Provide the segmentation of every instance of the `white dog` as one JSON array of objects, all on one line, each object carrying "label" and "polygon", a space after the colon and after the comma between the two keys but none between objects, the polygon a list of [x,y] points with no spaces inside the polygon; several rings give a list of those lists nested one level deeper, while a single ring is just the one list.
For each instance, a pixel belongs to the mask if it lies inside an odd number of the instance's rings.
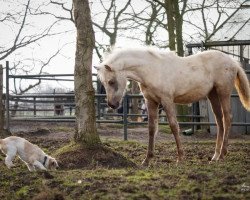
[{"label": "white dog", "polygon": [[30,171],[35,171],[36,169],[37,168],[42,170],[53,169],[57,168],[58,164],[56,160],[50,156],[49,156],[42,151],[38,146],[31,143],[23,138],[18,137],[14,136],[11,136],[4,139],[0,139],[0,148],[5,155],[6,153],[5,163],[9,169],[15,165],[11,162],[17,154],[21,160],[24,161]]}]

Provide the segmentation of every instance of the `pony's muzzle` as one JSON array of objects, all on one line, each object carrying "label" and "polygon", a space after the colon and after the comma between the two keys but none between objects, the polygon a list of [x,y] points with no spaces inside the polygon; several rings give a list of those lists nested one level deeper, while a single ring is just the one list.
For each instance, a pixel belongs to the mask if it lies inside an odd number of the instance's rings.
[{"label": "pony's muzzle", "polygon": [[108,102],[108,106],[112,108],[113,109],[117,109],[119,106],[119,102],[114,103]]}]

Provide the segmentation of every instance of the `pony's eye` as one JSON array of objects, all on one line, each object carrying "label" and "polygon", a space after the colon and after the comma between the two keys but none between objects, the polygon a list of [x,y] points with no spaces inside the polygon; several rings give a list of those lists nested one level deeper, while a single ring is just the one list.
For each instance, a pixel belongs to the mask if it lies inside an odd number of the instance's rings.
[{"label": "pony's eye", "polygon": [[111,80],[110,81],[109,79],[108,84],[111,86],[115,84],[115,81]]}]

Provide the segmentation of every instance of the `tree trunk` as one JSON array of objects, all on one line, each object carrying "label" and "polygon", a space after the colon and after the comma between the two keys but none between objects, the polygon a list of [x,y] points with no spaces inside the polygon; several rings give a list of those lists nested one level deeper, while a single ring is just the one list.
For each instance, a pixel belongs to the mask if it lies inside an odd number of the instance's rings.
[{"label": "tree trunk", "polygon": [[183,43],[182,31],[183,19],[181,14],[180,13],[178,1],[174,1],[173,8],[174,6],[175,20],[176,36],[177,52],[178,55],[180,56],[184,56]]},{"label": "tree trunk", "polygon": [[[175,51],[177,51],[177,53],[179,56],[183,56],[184,54],[183,46],[182,29],[183,20],[181,15],[180,13],[178,1],[174,0],[165,0],[165,8],[167,16],[168,24],[169,42],[169,46],[170,50]],[[177,105],[176,107],[178,116],[179,115],[184,115],[188,114],[188,106],[184,105]],[[187,120],[182,120],[185,121]],[[177,46],[177,50],[176,48]]]},{"label": "tree trunk", "polygon": [[75,86],[76,116],[76,131],[74,137],[76,142],[93,146],[100,143],[100,139],[97,133],[96,124],[94,98],[95,93],[94,89],[92,85],[92,57],[95,41],[90,12],[89,4],[88,0],[73,0],[75,24],[77,29],[77,39],[75,59],[75,70],[74,74],[75,78],[74,82]]},{"label": "tree trunk", "polygon": [[165,0],[165,7],[167,15],[167,19],[168,23],[167,24],[169,36],[169,49],[173,51],[175,51],[176,50],[175,43],[176,45],[175,40],[175,25],[174,18],[173,1],[175,0]]}]

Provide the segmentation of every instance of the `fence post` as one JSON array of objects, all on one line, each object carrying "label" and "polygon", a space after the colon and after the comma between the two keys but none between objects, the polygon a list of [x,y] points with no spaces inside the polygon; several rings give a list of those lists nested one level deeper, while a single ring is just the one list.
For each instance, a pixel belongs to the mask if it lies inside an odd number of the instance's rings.
[{"label": "fence post", "polygon": [[123,100],[123,120],[124,136],[124,140],[127,140],[128,139],[127,134],[127,125],[128,121],[127,118],[128,106],[127,108],[128,102],[128,97],[126,93]]},{"label": "fence post", "polygon": [[36,111],[36,97],[33,98],[34,102],[34,116],[35,118],[37,114]]},{"label": "fence post", "polygon": [[3,67],[4,66],[0,65],[0,133],[2,133],[4,128],[4,114],[3,99]]},{"label": "fence post", "polygon": [[9,133],[10,114],[9,116],[9,61],[6,61],[6,129]]}]

